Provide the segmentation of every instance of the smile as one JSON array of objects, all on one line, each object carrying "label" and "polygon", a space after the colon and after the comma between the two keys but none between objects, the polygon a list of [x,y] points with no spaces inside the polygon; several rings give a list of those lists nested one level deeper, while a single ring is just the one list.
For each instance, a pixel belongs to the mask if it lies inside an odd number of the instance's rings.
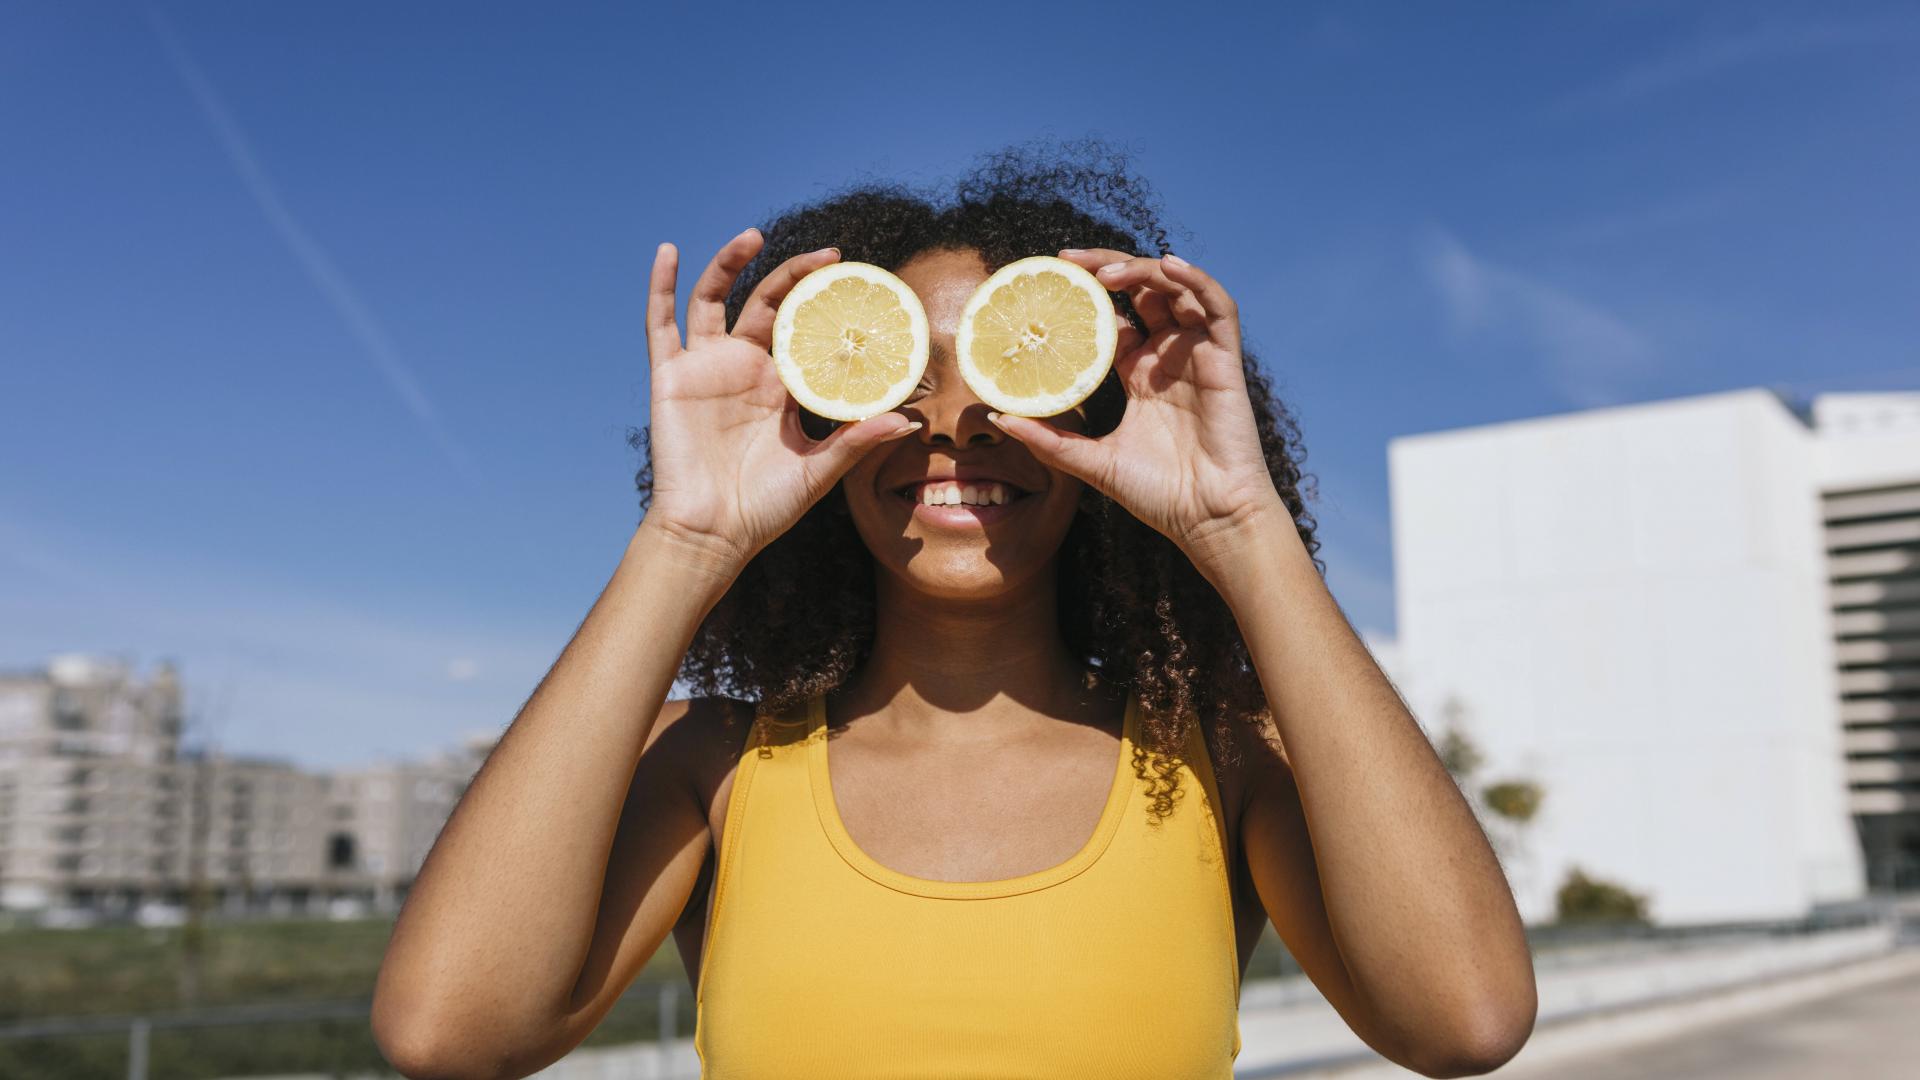
[{"label": "smile", "polygon": [[926,480],[895,489],[894,496],[913,505],[913,517],[932,525],[954,528],[966,528],[996,521],[1011,514],[1025,502],[1030,493],[1013,485],[993,480],[976,480],[961,482],[950,480]]}]

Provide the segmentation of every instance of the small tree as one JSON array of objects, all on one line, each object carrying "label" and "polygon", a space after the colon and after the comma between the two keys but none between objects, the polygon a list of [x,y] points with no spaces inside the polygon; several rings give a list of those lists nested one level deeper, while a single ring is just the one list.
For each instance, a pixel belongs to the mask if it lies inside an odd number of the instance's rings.
[{"label": "small tree", "polygon": [[1578,865],[1570,869],[1557,894],[1557,917],[1564,923],[1648,922],[1648,901],[1646,895],[1634,893],[1617,884],[1590,877]]},{"label": "small tree", "polygon": [[1449,697],[1442,708],[1443,727],[1435,743],[1436,751],[1446,769],[1458,783],[1464,784],[1484,762],[1484,755],[1463,729],[1464,706],[1457,697]]},{"label": "small tree", "polygon": [[1533,780],[1522,778],[1506,779],[1475,788],[1473,780],[1485,764],[1485,754],[1467,733],[1468,710],[1464,702],[1451,694],[1441,706],[1441,724],[1432,739],[1437,755],[1482,823],[1483,830],[1510,879],[1530,876],[1530,871],[1514,863],[1527,860],[1526,833],[1544,801],[1544,787]]},{"label": "small tree", "polygon": [[1509,821],[1521,826],[1531,822],[1538,812],[1545,793],[1539,784],[1526,780],[1510,780],[1489,785],[1482,789],[1482,800],[1492,812]]}]

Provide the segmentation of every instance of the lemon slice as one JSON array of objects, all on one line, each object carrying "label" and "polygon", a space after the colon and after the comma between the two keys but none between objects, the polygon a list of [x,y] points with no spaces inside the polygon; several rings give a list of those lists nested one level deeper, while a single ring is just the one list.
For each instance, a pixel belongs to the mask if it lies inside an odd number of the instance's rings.
[{"label": "lemon slice", "polygon": [[1087,269],[1053,256],[1036,256],[1012,262],[991,275],[972,295],[962,313],[955,341],[959,372],[978,398],[999,411],[1022,416],[1052,416],[1071,409],[1093,393],[1112,365],[1118,334],[1115,310],[1106,289]]},{"label": "lemon slice", "polygon": [[861,262],[838,262],[809,273],[785,296],[776,313],[771,350],[779,377],[800,405],[821,416],[846,422],[864,419],[893,409],[911,393],[923,375],[929,356],[929,326],[923,305],[909,286],[884,268]]}]

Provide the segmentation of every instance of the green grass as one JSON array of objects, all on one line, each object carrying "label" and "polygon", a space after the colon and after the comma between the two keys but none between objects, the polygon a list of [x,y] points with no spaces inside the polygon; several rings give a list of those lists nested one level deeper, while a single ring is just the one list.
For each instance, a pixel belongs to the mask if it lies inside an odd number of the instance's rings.
[{"label": "green grass", "polygon": [[[0,933],[0,1026],[54,1017],[157,1015],[233,1006],[369,1000],[392,925],[389,920],[313,921],[218,924],[202,931],[200,993],[191,1001],[183,994],[188,940],[183,928],[107,927],[83,930],[20,929]],[[150,1078],[166,1080],[279,1073],[373,1071],[385,1066],[363,1019],[335,1019],[153,1030],[150,1043]],[[0,1039],[0,1078],[124,1077],[128,1038],[124,1033]],[[658,986],[665,981],[680,984],[677,1035],[692,1033],[692,1003],[683,968],[670,938],[586,1043],[590,1045],[644,1041],[656,1037]]]}]

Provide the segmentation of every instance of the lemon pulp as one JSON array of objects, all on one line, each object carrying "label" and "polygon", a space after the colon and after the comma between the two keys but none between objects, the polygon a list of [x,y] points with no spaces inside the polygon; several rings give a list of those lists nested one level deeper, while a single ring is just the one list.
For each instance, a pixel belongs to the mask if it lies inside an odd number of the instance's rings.
[{"label": "lemon pulp", "polygon": [[776,318],[773,353],[780,377],[800,404],[821,415],[842,420],[862,419],[888,410],[902,402],[923,373],[929,349],[927,322],[918,298],[901,280],[883,269],[863,263],[837,263],[808,274],[785,299]]},{"label": "lemon pulp", "polygon": [[966,307],[957,339],[963,375],[980,398],[1002,411],[1023,415],[1052,415],[1073,407],[1091,393],[1110,366],[1117,336],[1111,302],[1103,286],[1080,266],[1043,255],[1009,264],[983,283]]}]

